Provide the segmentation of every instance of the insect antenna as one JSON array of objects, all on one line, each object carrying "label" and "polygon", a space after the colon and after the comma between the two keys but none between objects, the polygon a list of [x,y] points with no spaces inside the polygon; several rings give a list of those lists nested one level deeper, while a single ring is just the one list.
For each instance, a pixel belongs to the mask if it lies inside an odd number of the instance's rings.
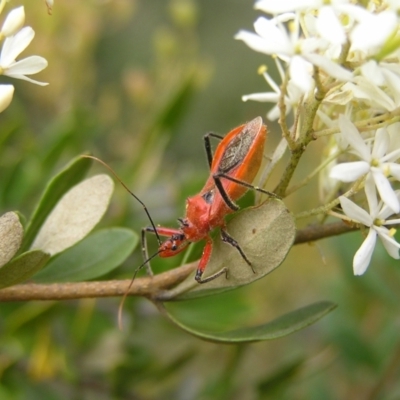
[{"label": "insect antenna", "polygon": [[131,288],[134,281],[138,272],[150,261],[160,253],[160,249],[158,251],[146,259],[140,266],[135,269],[134,273],[129,285],[124,294],[121,300],[118,310],[118,325],[120,330],[122,330],[123,326],[122,325],[122,312],[124,304],[129,292],[130,288]]},{"label": "insect antenna", "polygon": [[[124,183],[114,170],[106,163],[100,159],[94,156],[88,155],[81,155],[81,157],[86,158],[92,159],[99,162],[109,170],[119,182],[126,190],[132,196],[141,204],[150,222],[152,228],[157,238],[158,243],[160,246],[162,242],[154,223],[154,222],[146,206]],[[120,329],[122,329],[122,310],[126,299],[138,272],[142,268],[147,264],[155,257],[160,253],[160,250],[155,253],[149,257],[147,256],[145,261],[135,270],[133,276],[127,289],[124,294],[119,306],[118,313],[118,324]],[[147,251],[145,254],[147,255]]]},{"label": "insect antenna", "polygon": [[110,166],[100,159],[94,156],[88,155],[81,155],[81,157],[86,158],[92,159],[97,161],[107,168],[127,191],[132,196],[141,204],[149,220],[152,227],[157,238],[157,239],[159,246],[162,242],[156,228],[152,218],[146,206],[124,183],[119,177],[117,174]]}]

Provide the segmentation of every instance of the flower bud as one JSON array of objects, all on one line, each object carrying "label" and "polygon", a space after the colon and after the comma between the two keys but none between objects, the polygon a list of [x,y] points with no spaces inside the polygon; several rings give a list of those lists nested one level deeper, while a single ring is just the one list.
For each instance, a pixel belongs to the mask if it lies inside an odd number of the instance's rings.
[{"label": "flower bud", "polygon": [[14,86],[10,84],[1,84],[0,87],[0,112],[2,112],[8,107],[12,100],[14,91]]},{"label": "flower bud", "polygon": [[20,5],[20,7],[14,9],[10,11],[5,20],[2,27],[1,31],[1,35],[8,37],[13,35],[23,26],[25,19],[24,7]]},{"label": "flower bud", "polygon": [[52,0],[45,0],[48,11],[48,14],[51,15],[52,15],[52,11],[54,3],[54,1]]}]

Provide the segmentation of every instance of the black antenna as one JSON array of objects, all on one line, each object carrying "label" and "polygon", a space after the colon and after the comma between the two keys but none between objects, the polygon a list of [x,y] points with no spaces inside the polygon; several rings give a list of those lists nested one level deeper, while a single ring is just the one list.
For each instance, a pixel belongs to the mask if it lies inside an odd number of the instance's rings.
[{"label": "black antenna", "polygon": [[[154,223],[146,206],[124,183],[117,174],[110,166],[100,159],[94,156],[88,155],[81,155],[81,157],[86,158],[92,159],[97,161],[107,168],[114,176],[119,182],[142,206],[149,219],[152,228],[157,238],[158,243],[160,247],[162,242],[156,228]],[[134,272],[133,276],[127,289],[120,303],[118,311],[118,324],[120,329],[122,330],[122,311],[124,303],[126,299],[138,272],[142,268],[150,261],[162,251],[158,250],[156,253],[149,257],[146,257],[146,259]],[[147,254],[147,252],[143,254]]]},{"label": "black antenna", "polygon": [[[100,159],[94,156],[88,155],[81,155],[81,157],[95,160],[99,162],[109,170],[119,182],[142,206],[149,219],[151,225],[157,238],[158,243],[160,246],[162,242],[156,228],[154,223],[146,206],[133,192],[129,189],[119,177],[117,174],[110,166]],[[144,265],[141,265],[137,270],[141,268]],[[146,263],[152,258],[152,256],[150,259],[145,262]]]},{"label": "black antenna", "polygon": [[141,268],[142,268],[150,261],[156,256],[160,253],[161,250],[158,250],[156,253],[146,259],[134,272],[133,276],[127,289],[125,292],[118,309],[118,325],[120,330],[122,330],[122,312],[125,301],[128,295],[130,289],[135,279],[137,274]]}]

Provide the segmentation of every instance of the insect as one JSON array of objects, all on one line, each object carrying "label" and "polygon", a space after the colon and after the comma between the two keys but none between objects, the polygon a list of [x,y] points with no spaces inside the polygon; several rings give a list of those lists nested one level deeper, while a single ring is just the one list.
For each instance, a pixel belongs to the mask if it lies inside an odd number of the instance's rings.
[{"label": "insect", "polygon": [[[189,244],[203,240],[207,241],[198,265],[195,278],[198,283],[206,283],[228,272],[226,267],[205,278],[202,277],[211,256],[213,244],[210,234],[215,228],[220,228],[221,237],[222,241],[236,248],[242,258],[251,268],[255,272],[250,261],[245,254],[238,243],[227,231],[225,221],[226,216],[238,210],[239,206],[235,202],[250,189],[278,198],[275,194],[251,184],[259,170],[263,157],[264,147],[267,135],[267,129],[260,116],[251,121],[232,130],[224,137],[211,132],[204,136],[204,144],[210,171],[210,175],[201,191],[196,195],[188,198],[186,202],[186,214],[184,218],[178,218],[179,228],[156,227],[145,204],[128,188],[108,165],[96,157],[86,155],[82,157],[95,159],[107,167],[130,194],[141,204],[149,219],[151,226],[142,229],[141,241],[144,263],[136,269],[131,284],[135,278],[138,271],[145,266],[151,274],[149,262],[157,255],[163,258],[173,256],[183,251]],[[157,252],[149,257],[147,253],[147,241],[146,236],[148,232],[156,235],[159,247]],[[221,140],[213,154],[211,144],[211,137]],[[164,242],[161,237],[168,237]]]},{"label": "insect", "polygon": [[[220,228],[221,239],[235,248],[243,259],[255,273],[251,263],[236,240],[226,231],[225,216],[240,209],[235,201],[242,197],[248,189],[253,189],[277,198],[277,196],[251,184],[259,170],[262,160],[267,133],[267,129],[260,116],[232,130],[224,137],[210,132],[204,136],[204,143],[210,170],[210,175],[201,191],[196,195],[187,199],[186,204],[186,214],[184,218],[178,218],[179,228],[156,227],[151,220],[152,226],[142,229],[142,251],[146,261],[139,269],[157,255],[161,257],[171,257],[183,251],[190,243],[205,240],[206,242],[196,273],[195,278],[198,283],[206,283],[225,273],[227,275],[227,268],[223,268],[210,276],[203,278],[203,274],[211,256],[213,244],[210,234],[215,228]],[[147,254],[146,232],[155,233],[159,242],[158,252],[149,258]],[[211,137],[221,140],[213,154],[211,146]],[[160,237],[168,237],[163,243]]]}]

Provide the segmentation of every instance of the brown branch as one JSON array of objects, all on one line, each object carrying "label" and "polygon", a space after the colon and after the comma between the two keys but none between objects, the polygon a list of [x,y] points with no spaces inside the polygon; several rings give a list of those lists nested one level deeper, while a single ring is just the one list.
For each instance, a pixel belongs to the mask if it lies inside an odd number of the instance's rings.
[{"label": "brown branch", "polygon": [[342,234],[358,230],[358,227],[354,225],[348,225],[341,221],[337,222],[324,225],[311,225],[307,227],[297,231],[295,240],[293,244],[299,244],[304,243],[311,242],[325,238]]},{"label": "brown branch", "polygon": [[[113,280],[111,281],[100,281],[69,283],[41,284],[36,284],[30,283],[17,285],[0,290],[0,302],[22,301],[35,300],[60,300],[123,296],[126,292],[132,280]],[[188,275],[196,269],[198,262],[196,261],[191,263],[151,277],[136,278],[128,292],[128,296],[142,296],[150,298],[156,298],[159,293],[172,287],[183,281]],[[342,222],[338,222],[324,225],[313,225],[300,230],[296,234],[295,244],[299,244],[314,241],[328,237],[345,233],[358,229],[353,226],[346,225]]]},{"label": "brown branch", "polygon": [[[0,290],[0,301],[6,302],[11,301],[42,300],[62,300],[88,298],[109,297],[123,296],[126,292],[132,280],[113,280],[111,281],[100,281],[69,283],[39,284],[33,284],[33,283],[17,285]],[[135,279],[128,293],[130,295],[151,297],[160,291],[167,289],[183,281],[197,266],[197,261],[158,275]]]}]

